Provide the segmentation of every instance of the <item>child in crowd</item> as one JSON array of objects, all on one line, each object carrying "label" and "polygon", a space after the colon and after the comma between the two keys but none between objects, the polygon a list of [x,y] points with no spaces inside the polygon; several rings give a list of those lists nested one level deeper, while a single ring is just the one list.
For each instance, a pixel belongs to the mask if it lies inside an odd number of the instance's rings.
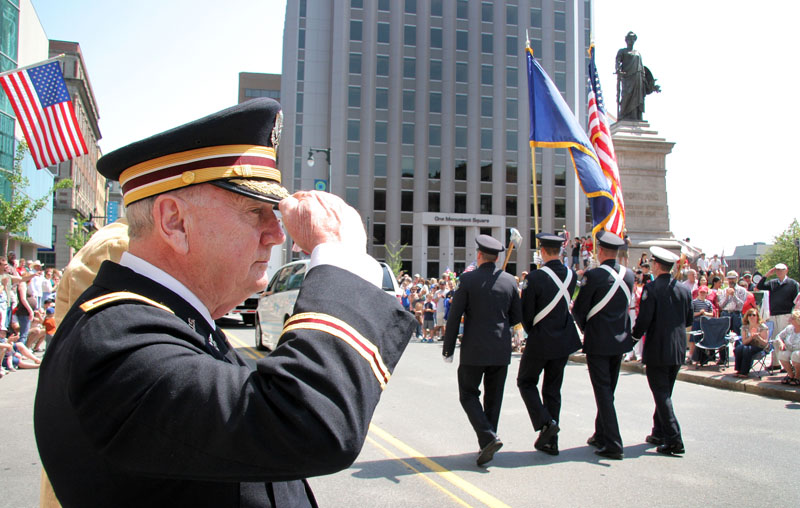
[{"label": "child in crowd", "polygon": [[423,332],[423,342],[434,342],[433,333],[435,321],[436,304],[433,300],[433,295],[429,292],[426,296],[424,305]]}]

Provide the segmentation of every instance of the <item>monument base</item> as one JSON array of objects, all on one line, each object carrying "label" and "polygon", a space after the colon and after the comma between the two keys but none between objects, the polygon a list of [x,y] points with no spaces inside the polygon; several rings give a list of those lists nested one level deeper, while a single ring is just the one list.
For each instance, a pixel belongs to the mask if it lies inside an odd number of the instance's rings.
[{"label": "monument base", "polygon": [[673,238],[670,228],[666,186],[666,155],[670,153],[675,143],[663,138],[645,121],[622,120],[611,125],[611,133],[617,159],[625,204],[627,233],[631,241],[629,252],[629,264],[636,265],[641,254],[646,251],[654,240],[664,240]]}]

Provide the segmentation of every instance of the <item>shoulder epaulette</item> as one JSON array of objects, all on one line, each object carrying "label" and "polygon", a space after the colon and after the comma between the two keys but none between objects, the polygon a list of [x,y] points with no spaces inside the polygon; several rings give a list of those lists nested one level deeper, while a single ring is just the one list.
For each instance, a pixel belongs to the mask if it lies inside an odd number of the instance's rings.
[{"label": "shoulder epaulette", "polygon": [[138,294],[130,292],[122,291],[103,295],[87,301],[80,305],[81,310],[85,312],[89,312],[113,303],[125,300],[131,300],[141,302],[161,309],[174,314],[172,310],[165,306],[153,300]]}]

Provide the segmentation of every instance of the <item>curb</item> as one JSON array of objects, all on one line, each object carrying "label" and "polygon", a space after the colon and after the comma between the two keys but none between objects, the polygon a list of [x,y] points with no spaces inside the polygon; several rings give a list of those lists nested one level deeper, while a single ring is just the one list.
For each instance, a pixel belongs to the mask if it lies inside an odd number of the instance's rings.
[{"label": "curb", "polygon": [[[800,402],[800,391],[791,387],[756,379],[739,379],[727,374],[713,373],[718,377],[700,374],[696,371],[689,370],[683,368],[678,372],[677,380],[722,389],[747,393],[795,402]],[[620,370],[644,374],[645,366],[638,362],[623,362]],[[569,356],[569,361],[586,364],[586,356],[580,352]]]}]

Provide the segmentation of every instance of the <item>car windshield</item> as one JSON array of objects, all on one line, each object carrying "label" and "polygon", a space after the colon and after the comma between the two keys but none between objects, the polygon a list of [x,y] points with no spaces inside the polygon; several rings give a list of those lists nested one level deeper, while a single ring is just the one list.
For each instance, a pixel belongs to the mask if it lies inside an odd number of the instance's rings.
[{"label": "car windshield", "polygon": [[383,266],[383,274],[382,289],[386,291],[395,291],[394,285],[392,281],[393,276],[390,269],[389,270],[387,266]]}]

